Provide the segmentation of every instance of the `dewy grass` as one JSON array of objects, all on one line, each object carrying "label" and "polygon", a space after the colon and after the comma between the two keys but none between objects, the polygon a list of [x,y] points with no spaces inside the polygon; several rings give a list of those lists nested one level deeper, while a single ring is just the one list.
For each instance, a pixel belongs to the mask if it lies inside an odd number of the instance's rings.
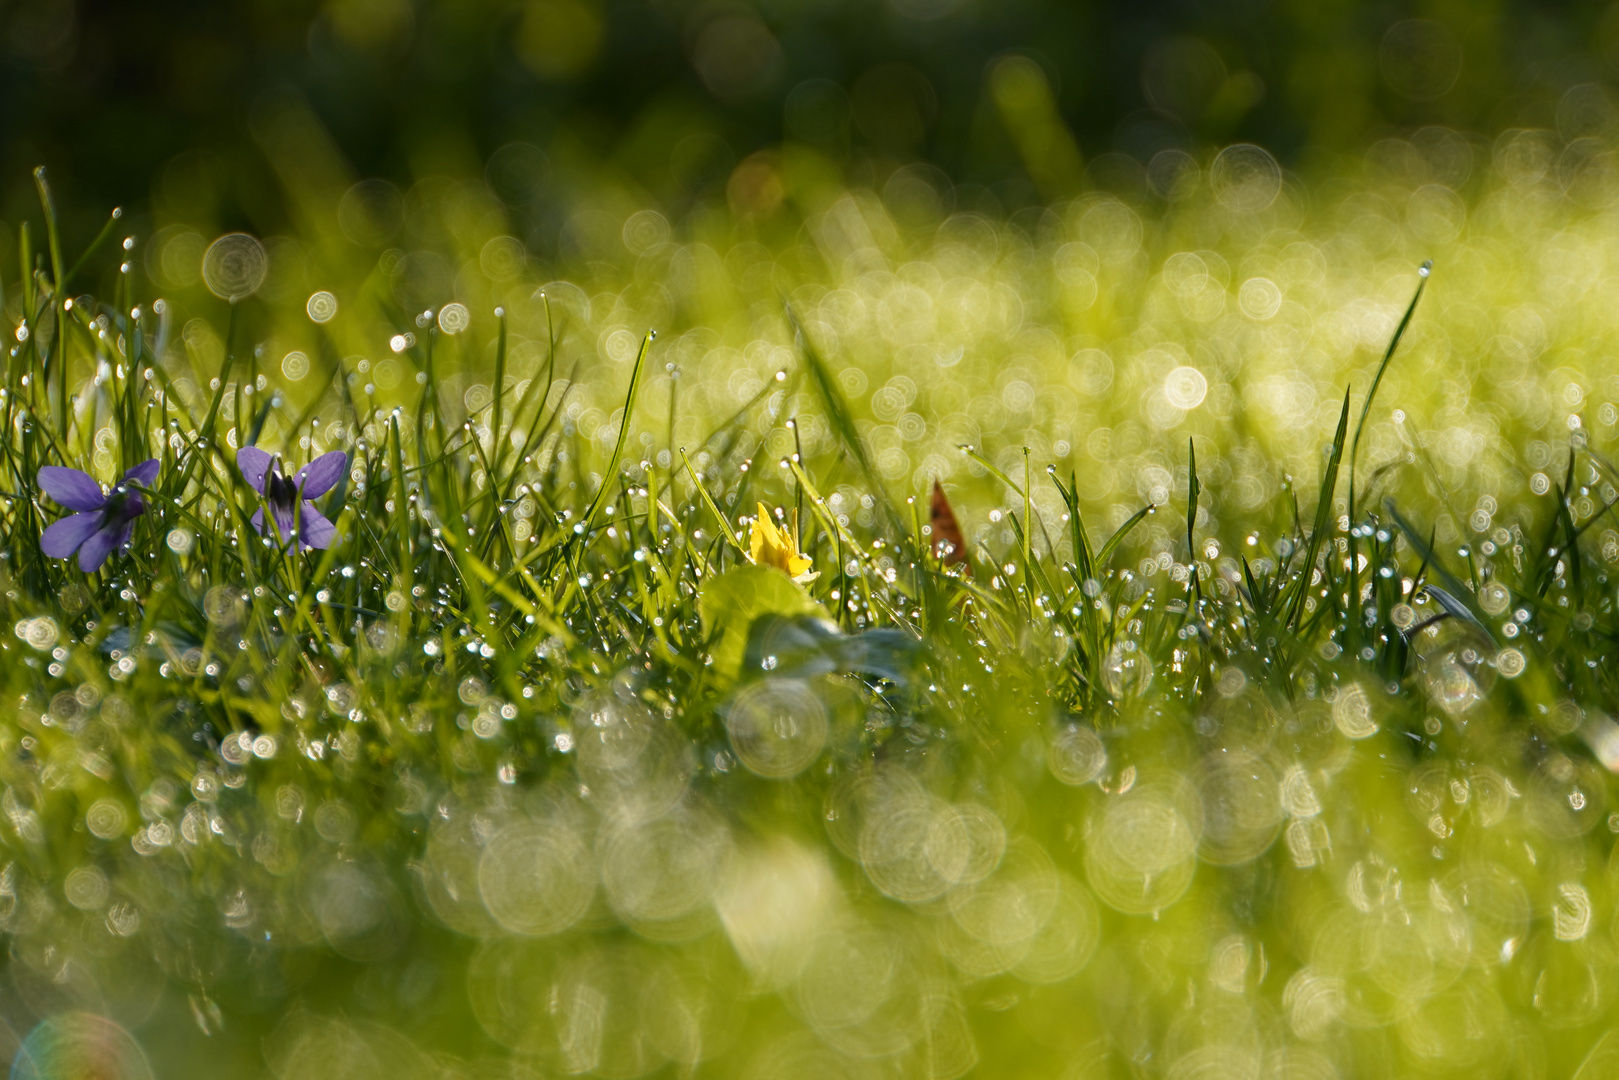
[{"label": "dewy grass", "polygon": [[[445,261],[428,247],[357,256],[337,238],[221,238],[202,268],[219,301],[146,281],[191,271],[131,239],[101,298],[71,294],[44,177],[48,261],[21,231],[0,453],[0,563],[4,586],[0,921],[10,945],[2,1012],[15,1075],[800,1077],[1129,1076],[1609,1075],[1619,1057],[1613,872],[1615,720],[1613,381],[1599,360],[1614,332],[1592,283],[1613,255],[1611,212],[1580,207],[1536,177],[1483,180],[1467,201],[1415,173],[1375,176],[1308,209],[1302,188],[1222,203],[1219,190],[1159,208],[1096,196],[1012,224],[965,212],[901,227],[873,195],[837,193],[769,246],[712,232],[581,268],[573,285],[466,266],[429,311],[412,304]],[[134,483],[130,544],[87,573],[40,537],[74,507],[58,468]],[[313,549],[294,533],[304,497],[337,534]],[[1416,240],[1449,252],[1419,305]],[[347,466],[318,489],[286,479],[340,452]],[[470,188],[419,208],[468,222]],[[448,252],[494,240],[450,233]]]}]

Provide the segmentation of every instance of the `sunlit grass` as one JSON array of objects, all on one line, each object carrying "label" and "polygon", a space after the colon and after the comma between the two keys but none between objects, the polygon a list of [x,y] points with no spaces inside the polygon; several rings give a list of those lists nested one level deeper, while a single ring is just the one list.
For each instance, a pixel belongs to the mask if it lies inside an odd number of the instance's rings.
[{"label": "sunlit grass", "polygon": [[[733,201],[676,223],[611,191],[576,208],[558,264],[533,261],[489,187],[445,182],[289,193],[310,224],[298,240],[205,235],[179,222],[124,244],[116,219],[78,280],[51,222],[19,234],[0,479],[5,598],[4,915],[15,995],[4,1013],[46,1076],[51,1045],[103,1044],[136,1077],[137,1038],[160,1075],[446,1070],[639,1075],[1090,1076],[1569,1075],[1614,1024],[1611,880],[1614,624],[1613,326],[1600,290],[1615,247],[1606,158],[1513,135],[1491,148],[1432,131],[1382,145],[1334,185],[1305,186],[1255,147],[1161,163],[1163,198],[1099,195],[1003,221],[922,169],[847,190],[788,153]],[[62,512],[37,486],[41,465],[81,467],[107,483],[150,456],[161,461],[130,549],[93,576],[41,554],[39,531]],[[260,497],[235,464],[247,444],[281,454],[287,474],[326,451],[351,453],[348,477],[320,501],[340,539],[309,553],[250,528]]]}]

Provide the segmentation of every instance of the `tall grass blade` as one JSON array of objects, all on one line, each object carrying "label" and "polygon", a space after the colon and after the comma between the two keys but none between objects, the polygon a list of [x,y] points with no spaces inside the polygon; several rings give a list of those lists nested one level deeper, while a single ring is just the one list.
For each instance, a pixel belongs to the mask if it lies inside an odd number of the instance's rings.
[{"label": "tall grass blade", "polygon": [[896,530],[903,530],[903,521],[889,499],[886,487],[878,476],[851,412],[824,359],[791,307],[785,309],[800,354],[804,360],[831,427],[840,442],[854,459],[869,489],[882,506],[886,517]]},{"label": "tall grass blade", "polygon": [[748,549],[744,546],[728,520],[725,514],[707,491],[683,447],[679,452],[689,477],[701,500],[717,521],[725,538],[732,546],[745,555]]},{"label": "tall grass blade", "polygon": [[1351,501],[1348,508],[1352,524],[1356,515],[1353,497],[1358,450],[1373,403],[1388,368],[1411,322],[1429,279],[1432,268],[1432,261],[1425,261],[1419,269],[1419,283],[1387,347],[1369,388],[1357,422],[1349,459]]},{"label": "tall grass blade", "polygon": [[1096,556],[1094,569],[1104,572],[1112,555],[1136,527],[1157,509],[1156,504],[1148,504],[1137,511],[1121,525],[1105,543]]},{"label": "tall grass blade", "polygon": [[[494,387],[491,422],[491,453],[494,459],[493,468],[498,470],[503,461],[508,444],[502,437],[508,341],[508,321],[504,307],[496,310],[498,325],[494,372]],[[491,489],[495,487],[497,480],[496,473],[491,471]],[[628,427],[630,418],[627,412],[624,421]]]},{"label": "tall grass blade", "polygon": [[115,207],[110,213],[109,218],[95,238],[72,266],[66,271],[60,288],[65,292],[85,264],[112,234],[123,215],[122,207]]},{"label": "tall grass blade", "polygon": [[655,332],[649,331],[644,337],[632,371],[619,432],[612,455],[604,472],[601,486],[582,519],[586,534],[592,528],[595,520],[612,495],[618,468],[623,456],[623,451],[629,437],[634,415],[634,408],[640,387],[647,357],[656,336]]},{"label": "tall grass blade", "polygon": [[1188,438],[1188,494],[1186,534],[1189,564],[1191,568],[1189,578],[1191,588],[1201,605],[1202,595],[1198,566],[1198,554],[1194,537],[1198,500],[1201,490],[1197,469],[1194,439]]},{"label": "tall grass blade", "polygon": [[1306,559],[1300,571],[1299,583],[1292,599],[1285,625],[1296,627],[1304,610],[1306,597],[1312,588],[1312,578],[1323,542],[1327,537],[1332,519],[1334,493],[1345,446],[1350,398],[1346,389],[1339,420],[1320,487],[1314,525],[1308,541]]},{"label": "tall grass blade", "polygon": [[[1398,510],[1392,500],[1387,500],[1385,506],[1389,515],[1408,543],[1421,559],[1425,571],[1430,571],[1440,578],[1446,597],[1465,610],[1469,621],[1484,629],[1484,623],[1470,602],[1460,598],[1471,596],[1472,592],[1463,581],[1445,566],[1432,546]],[[1485,633],[1493,637],[1486,627]],[[1433,586],[1426,586],[1431,593]]]},{"label": "tall grass blade", "polygon": [[[1348,538],[1348,593],[1351,612],[1358,608],[1360,601],[1360,576],[1357,528],[1357,480],[1358,450],[1371,409],[1384,376],[1413,317],[1432,270],[1432,261],[1425,261],[1419,268],[1419,283],[1387,347],[1369,388],[1358,419],[1349,455],[1348,516],[1350,527]],[[1358,618],[1349,618],[1345,625],[1346,645],[1352,653],[1360,652],[1361,623]]]}]

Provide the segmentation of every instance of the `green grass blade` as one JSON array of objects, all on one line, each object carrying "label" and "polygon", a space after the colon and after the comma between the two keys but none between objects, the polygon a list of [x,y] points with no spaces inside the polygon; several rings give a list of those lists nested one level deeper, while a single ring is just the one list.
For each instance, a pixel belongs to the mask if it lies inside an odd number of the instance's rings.
[{"label": "green grass blade", "polygon": [[[1419,283],[1387,347],[1373,378],[1357,422],[1349,460],[1350,481],[1352,493],[1359,447],[1368,417],[1379,388],[1401,341],[1411,322],[1432,270],[1432,261],[1425,261],[1419,269]],[[1355,508],[1351,497],[1349,512],[1352,525],[1355,517]]]},{"label": "green grass blade", "polygon": [[[1419,556],[1425,568],[1440,577],[1448,608],[1459,605],[1466,613],[1466,620],[1477,626],[1493,639],[1493,634],[1486,626],[1480,612],[1475,609],[1470,597],[1474,594],[1461,579],[1446,568],[1431,545],[1398,510],[1391,499],[1384,503],[1388,513],[1408,543]],[[1427,586],[1429,592],[1433,591],[1432,586]]]},{"label": "green grass blade", "polygon": [[219,452],[214,435],[223,400],[229,385],[229,378],[234,362],[234,345],[239,318],[238,305],[234,302],[230,304],[224,355],[217,378],[218,382],[208,410],[182,470],[165,489],[173,498],[179,499],[199,461],[199,456]]},{"label": "green grass blade", "polygon": [[1194,537],[1194,531],[1197,514],[1197,504],[1201,489],[1196,464],[1195,439],[1188,438],[1188,493],[1186,534],[1191,571],[1189,576],[1190,588],[1196,595],[1200,604],[1202,599],[1201,583],[1198,568],[1198,554]]},{"label": "green grass blade", "polygon": [[896,531],[903,531],[903,520],[890,501],[885,487],[874,469],[868,451],[855,423],[853,416],[824,360],[791,308],[785,308],[788,320],[794,331],[795,342],[808,370],[833,432],[858,465],[865,480],[873,495],[883,507],[886,516]]},{"label": "green grass blade", "polygon": [[679,452],[690,478],[701,500],[718,522],[725,538],[741,553],[746,555],[748,549],[744,546],[723,512],[706,489],[683,448]]},{"label": "green grass blade", "polygon": [[1021,498],[1026,498],[1025,488],[1014,481],[1006,474],[970,445],[963,444],[959,448],[970,458],[988,471],[993,476]]},{"label": "green grass blade", "polygon": [[603,474],[602,485],[582,519],[587,533],[611,496],[618,467],[623,457],[623,451],[628,439],[634,415],[634,407],[641,383],[647,357],[657,334],[650,330],[644,337],[632,371],[619,433],[608,465]]},{"label": "green grass blade", "polygon": [[62,284],[64,293],[85,264],[112,234],[123,215],[122,207],[115,207],[111,212],[107,221],[95,238],[72,266],[65,273]]},{"label": "green grass blade", "polygon": [[[509,445],[501,436],[503,421],[508,340],[508,321],[504,308],[497,308],[496,313],[498,324],[496,351],[494,366],[494,387],[491,422],[491,451],[493,458],[492,470],[498,470],[502,463]],[[495,472],[491,471],[490,482],[492,490],[497,483]],[[629,415],[625,414],[625,425],[629,424]]]},{"label": "green grass blade", "polygon": [[1346,389],[1338,424],[1321,484],[1313,529],[1307,545],[1307,556],[1300,573],[1299,585],[1293,596],[1286,624],[1295,628],[1304,609],[1306,596],[1311,589],[1311,579],[1322,544],[1326,538],[1332,519],[1333,497],[1345,447],[1350,399]]},{"label": "green grass blade", "polygon": [[1096,556],[1094,568],[1099,571],[1105,570],[1112,555],[1135,528],[1158,508],[1155,504],[1150,504],[1141,508],[1122,524],[1106,542]]}]

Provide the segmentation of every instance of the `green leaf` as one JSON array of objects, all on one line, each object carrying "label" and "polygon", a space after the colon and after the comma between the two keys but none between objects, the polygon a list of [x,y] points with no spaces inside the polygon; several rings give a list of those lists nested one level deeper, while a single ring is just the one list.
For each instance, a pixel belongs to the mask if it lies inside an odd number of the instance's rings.
[{"label": "green leaf", "polygon": [[742,673],[743,679],[767,674],[771,677],[807,678],[818,675],[846,672],[883,679],[902,686],[910,679],[922,648],[919,639],[893,628],[880,628],[851,636],[843,634],[836,625],[818,616],[804,615],[789,618],[777,615],[755,617],[749,628]]},{"label": "green leaf", "polygon": [[710,650],[716,675],[732,681],[739,675],[751,628],[755,620],[767,616],[793,617],[806,615],[828,618],[827,613],[796,583],[778,569],[744,564],[733,568],[707,581],[700,590],[698,601],[699,611],[706,636],[711,642]]}]

